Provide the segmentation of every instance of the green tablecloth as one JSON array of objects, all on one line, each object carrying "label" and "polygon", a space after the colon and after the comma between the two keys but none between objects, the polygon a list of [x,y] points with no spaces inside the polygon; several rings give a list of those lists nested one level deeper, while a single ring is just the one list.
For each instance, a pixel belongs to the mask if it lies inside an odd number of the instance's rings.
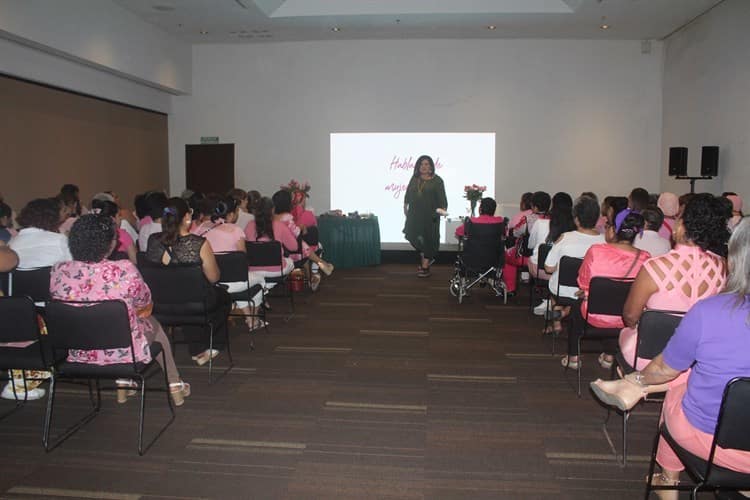
[{"label": "green tablecloth", "polygon": [[318,218],[319,238],[323,245],[324,251],[324,259],[341,268],[348,268],[373,265],[377,265],[381,262],[379,225],[377,217],[366,219],[357,219],[324,215]]}]

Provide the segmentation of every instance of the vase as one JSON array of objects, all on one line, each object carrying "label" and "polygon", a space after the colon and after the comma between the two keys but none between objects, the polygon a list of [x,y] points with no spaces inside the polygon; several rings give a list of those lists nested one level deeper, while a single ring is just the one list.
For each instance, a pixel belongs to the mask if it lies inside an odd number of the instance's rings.
[{"label": "vase", "polygon": [[471,214],[472,218],[473,217],[476,215],[475,213],[477,202],[477,200],[470,200]]}]

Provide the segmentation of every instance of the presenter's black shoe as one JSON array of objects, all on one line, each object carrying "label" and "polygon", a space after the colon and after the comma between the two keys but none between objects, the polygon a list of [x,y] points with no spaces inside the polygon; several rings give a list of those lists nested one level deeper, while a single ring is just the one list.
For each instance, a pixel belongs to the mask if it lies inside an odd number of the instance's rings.
[{"label": "presenter's black shoe", "polygon": [[431,274],[429,268],[421,268],[417,273],[417,277],[422,278],[426,278],[431,276]]}]

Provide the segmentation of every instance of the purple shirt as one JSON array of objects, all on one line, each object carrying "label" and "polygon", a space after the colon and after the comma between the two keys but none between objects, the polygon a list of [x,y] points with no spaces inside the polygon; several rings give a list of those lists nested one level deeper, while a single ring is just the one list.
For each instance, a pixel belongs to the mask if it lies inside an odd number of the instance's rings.
[{"label": "purple shirt", "polygon": [[688,379],[686,394],[682,402],[684,412],[687,419],[697,429],[710,434],[714,433],[724,389],[727,383],[733,378],[750,376],[750,326],[746,323],[750,312],[750,301],[746,300],[740,307],[736,307],[737,294],[721,294],[697,302],[684,317],[662,354],[667,365],[676,370],[684,371],[694,365]]}]

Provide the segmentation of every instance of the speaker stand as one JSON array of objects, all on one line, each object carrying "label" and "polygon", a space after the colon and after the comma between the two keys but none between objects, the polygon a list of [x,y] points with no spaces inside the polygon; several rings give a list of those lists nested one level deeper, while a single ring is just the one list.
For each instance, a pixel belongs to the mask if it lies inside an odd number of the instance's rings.
[{"label": "speaker stand", "polygon": [[698,180],[711,180],[714,178],[711,176],[702,176],[698,177],[684,176],[676,176],[675,179],[680,180],[689,180],[690,182],[690,192],[692,195],[695,191],[695,181]]}]

